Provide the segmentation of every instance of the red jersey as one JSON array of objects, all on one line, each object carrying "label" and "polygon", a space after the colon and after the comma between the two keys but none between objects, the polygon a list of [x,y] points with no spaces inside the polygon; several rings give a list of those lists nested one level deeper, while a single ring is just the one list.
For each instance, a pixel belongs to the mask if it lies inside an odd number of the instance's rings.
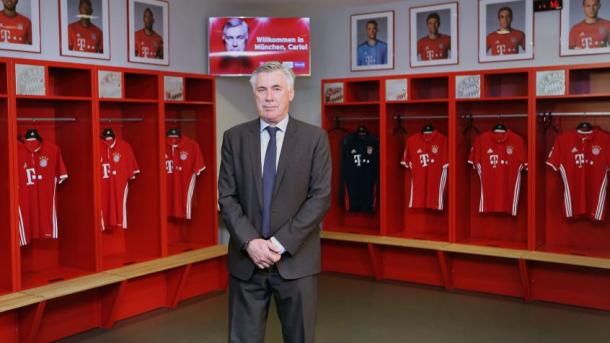
[{"label": "red jersey", "polygon": [[401,164],[411,171],[411,180],[409,208],[426,208],[439,210],[443,210],[448,171],[447,138],[436,130],[431,133],[420,133],[410,136],[407,140]]},{"label": "red jersey", "polygon": [[182,135],[180,138],[167,138],[165,158],[167,181],[168,197],[167,201],[168,211],[168,216],[180,218],[191,219],[191,212],[192,200],[196,183],[196,178],[206,167],[203,160],[199,145],[193,140]]},{"label": "red jersey", "polygon": [[68,36],[69,50],[85,52],[103,53],[103,33],[99,28],[91,23],[89,27],[85,27],[78,22],[71,23],[68,27]]},{"label": "red jersey", "polygon": [[610,169],[610,135],[596,128],[590,133],[580,133],[574,129],[557,137],[554,146],[549,155],[547,164],[555,170],[560,172],[564,186],[564,204],[566,217],[570,218],[576,216],[587,215],[596,220],[605,220],[605,204],[608,180],[608,173]]},{"label": "red jersey", "polygon": [[575,25],[570,29],[569,38],[569,49],[583,48],[582,49],[608,47],[608,38],[610,34],[610,21],[602,19],[598,19],[598,21],[592,24],[588,24],[583,21]]},{"label": "red jersey", "polygon": [[4,43],[23,44],[32,44],[31,21],[26,17],[18,13],[12,17],[7,16],[4,11],[0,11],[0,42]]},{"label": "red jersey", "polygon": [[20,242],[22,246],[28,244],[31,239],[44,238],[58,238],[58,227],[56,209],[56,185],[62,183],[68,176],[59,148],[55,145],[45,141],[29,140],[22,144],[18,145],[19,177],[19,218]]},{"label": "red jersey", "polygon": [[480,193],[479,212],[496,212],[509,213],[516,217],[517,214],[522,170],[527,169],[527,157],[525,141],[518,135],[508,129],[506,132],[486,132],[477,136],[469,156],[468,163],[472,164],[480,179]]},{"label": "red jersey", "polygon": [[525,34],[521,31],[513,29],[506,33],[500,33],[496,31],[489,34],[486,39],[487,49],[493,56],[502,55],[519,54],[519,46],[525,51]]},{"label": "red jersey", "polygon": [[160,35],[153,31],[151,35],[146,35],[145,29],[141,29],[135,33],[135,38],[136,56],[140,57],[151,58],[162,58],[163,48],[163,41]]},{"label": "red jersey", "polygon": [[439,34],[436,39],[431,39],[427,36],[420,38],[417,43],[417,52],[421,60],[425,61],[429,60],[448,59],[448,52],[451,48],[451,40],[450,36]]},{"label": "red jersey", "polygon": [[104,231],[107,226],[115,226],[127,229],[127,211],[128,181],[134,178],[140,171],[131,146],[126,142],[118,137],[113,140],[102,140],[100,145],[101,165],[101,174],[102,180],[101,184],[102,202],[102,227]]}]

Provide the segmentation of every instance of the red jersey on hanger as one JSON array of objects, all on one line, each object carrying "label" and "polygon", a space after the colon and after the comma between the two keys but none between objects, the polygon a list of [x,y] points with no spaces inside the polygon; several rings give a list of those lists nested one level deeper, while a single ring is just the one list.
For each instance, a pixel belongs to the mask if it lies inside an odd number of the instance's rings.
[{"label": "red jersey on hanger", "polygon": [[18,144],[19,178],[19,217],[20,245],[27,245],[32,239],[43,238],[58,238],[58,228],[56,208],[56,185],[62,183],[68,176],[60,150],[56,145],[45,141],[27,140],[24,144]]},{"label": "red jersey on hanger", "polygon": [[406,144],[401,164],[411,171],[409,208],[426,208],[439,210],[443,210],[447,179],[448,169],[447,142],[447,138],[436,130],[431,133],[418,133],[407,138]]},{"label": "red jersey on hanger", "polygon": [[610,169],[610,135],[596,128],[589,133],[580,133],[575,129],[558,136],[548,158],[547,164],[561,174],[564,187],[564,205],[566,217],[570,218],[576,216],[587,215],[596,220],[602,221],[605,217],[605,205],[608,180],[608,173]]},{"label": "red jersey on hanger", "polygon": [[480,180],[480,193],[479,212],[494,212],[509,213],[516,217],[517,214],[522,170],[527,169],[527,157],[525,141],[518,135],[508,129],[506,132],[485,132],[477,136],[471,150],[468,161],[478,173]]},{"label": "red jersey on hanger", "polygon": [[134,178],[140,171],[131,146],[126,142],[118,137],[113,140],[102,140],[100,145],[101,167],[102,218],[102,229],[105,230],[107,226],[115,226],[127,229],[127,210],[128,184],[129,180]]},{"label": "red jersey on hanger", "polygon": [[168,211],[168,216],[180,218],[191,219],[192,198],[194,194],[196,182],[196,178],[206,167],[203,160],[199,145],[193,140],[184,136],[178,138],[168,137],[166,141],[166,149],[165,158],[167,181],[168,197],[167,201]]}]

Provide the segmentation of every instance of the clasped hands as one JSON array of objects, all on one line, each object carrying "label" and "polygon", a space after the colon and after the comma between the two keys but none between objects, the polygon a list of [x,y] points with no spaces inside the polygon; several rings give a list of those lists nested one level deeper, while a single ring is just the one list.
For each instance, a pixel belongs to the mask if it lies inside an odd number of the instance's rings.
[{"label": "clasped hands", "polygon": [[281,258],[281,249],[275,244],[270,240],[265,240],[260,238],[258,239],[254,239],[249,242],[246,250],[249,256],[258,268],[263,269],[268,268],[278,262]]}]

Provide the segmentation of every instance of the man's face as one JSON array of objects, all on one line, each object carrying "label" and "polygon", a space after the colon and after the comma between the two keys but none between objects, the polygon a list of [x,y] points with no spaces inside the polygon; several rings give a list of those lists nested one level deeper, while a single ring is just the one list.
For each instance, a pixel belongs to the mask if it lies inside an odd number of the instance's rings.
[{"label": "man's face", "polygon": [[600,1],[598,0],[584,0],[583,5],[583,7],[584,15],[588,18],[594,19],[598,17],[598,13],[601,6]]},{"label": "man's face", "polygon": [[144,11],[143,20],[144,26],[149,29],[152,29],[154,22],[154,18],[151,12],[149,11]]},{"label": "man's face", "polygon": [[272,72],[261,73],[257,75],[254,93],[258,112],[260,117],[268,123],[277,123],[283,119],[288,112],[290,103],[294,97],[294,90],[289,88],[286,77],[280,69]]},{"label": "man's face", "polygon": [[368,39],[373,39],[375,41],[378,30],[377,25],[373,23],[368,23],[367,26],[367,33]]},{"label": "man's face", "polygon": [[81,2],[79,8],[79,12],[80,14],[91,15],[93,11],[92,10],[91,4],[89,2],[83,1],[85,2]]},{"label": "man's face", "polygon": [[18,5],[18,0],[2,0],[4,8],[11,11],[15,10],[17,3]]},{"label": "man's face", "polygon": [[440,25],[439,21],[435,18],[429,18],[427,22],[427,26],[429,33],[434,33],[434,34],[438,33],[438,30]]},{"label": "man's face", "polygon": [[243,25],[238,25],[240,26],[231,27],[227,29],[223,35],[223,39],[225,44],[226,51],[244,51],[246,46],[246,40],[247,36],[243,29]]},{"label": "man's face", "polygon": [[506,10],[501,10],[498,15],[499,23],[501,29],[509,29],[511,28],[512,18],[510,11]]}]

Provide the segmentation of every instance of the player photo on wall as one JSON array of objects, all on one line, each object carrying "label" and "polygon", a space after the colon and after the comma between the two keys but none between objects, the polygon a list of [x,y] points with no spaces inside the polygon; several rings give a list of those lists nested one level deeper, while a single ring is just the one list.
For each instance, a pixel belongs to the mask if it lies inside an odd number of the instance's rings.
[{"label": "player photo on wall", "polygon": [[564,0],[560,23],[561,36],[560,43],[560,56],[583,55],[606,53],[610,53],[609,34],[610,36],[610,0]]},{"label": "player photo on wall", "polygon": [[61,54],[65,56],[85,57],[89,58],[110,59],[109,26],[109,19],[108,0],[60,0],[60,18]]},{"label": "player photo on wall", "polygon": [[0,12],[0,49],[33,52],[40,52],[40,11],[39,0],[2,0],[2,9]]},{"label": "player photo on wall", "polygon": [[129,61],[132,62],[165,65],[169,65],[169,43],[168,39],[169,19],[169,6],[166,1],[156,0],[128,0],[129,36]]},{"label": "player photo on wall", "polygon": [[411,67],[458,64],[458,3],[449,3],[430,6],[414,7],[410,8],[410,57]]},{"label": "player photo on wall", "polygon": [[489,62],[515,60],[532,59],[534,47],[533,40],[533,0],[479,0],[479,62]]},{"label": "player photo on wall", "polygon": [[394,68],[394,11],[351,15],[351,71],[371,70],[390,69]]}]

